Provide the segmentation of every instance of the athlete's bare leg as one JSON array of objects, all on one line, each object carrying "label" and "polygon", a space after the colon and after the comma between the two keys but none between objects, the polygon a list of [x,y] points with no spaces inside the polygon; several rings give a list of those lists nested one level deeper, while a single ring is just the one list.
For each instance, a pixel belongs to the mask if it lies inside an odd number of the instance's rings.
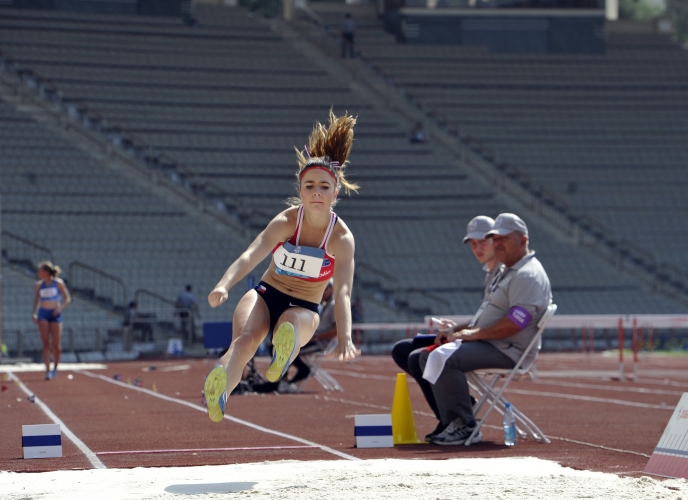
[{"label": "athlete's bare leg", "polygon": [[233,316],[232,333],[232,342],[229,349],[222,357],[220,361],[227,371],[227,394],[230,394],[240,381],[245,367],[267,335],[269,330],[269,311],[267,305],[255,290],[249,290],[238,303]]},{"label": "athlete's bare leg", "polygon": [[61,346],[62,324],[60,323],[54,322],[49,324],[49,331],[52,343],[52,350],[54,365],[54,370],[57,370],[57,367],[60,360],[61,352]]},{"label": "athlete's bare leg", "polygon": [[316,313],[307,309],[299,307],[294,307],[285,311],[280,317],[275,327],[276,332],[282,323],[287,322],[291,323],[294,327],[297,338],[297,344],[295,347],[294,352],[289,362],[290,365],[298,355],[301,347],[305,345],[312,339],[313,335],[319,324],[319,315]]},{"label": "athlete's bare leg", "polygon": [[50,371],[51,354],[50,349],[50,337],[49,333],[50,329],[50,323],[45,320],[38,321],[38,326],[41,337],[42,343],[42,354],[44,363],[46,367],[46,372]]}]

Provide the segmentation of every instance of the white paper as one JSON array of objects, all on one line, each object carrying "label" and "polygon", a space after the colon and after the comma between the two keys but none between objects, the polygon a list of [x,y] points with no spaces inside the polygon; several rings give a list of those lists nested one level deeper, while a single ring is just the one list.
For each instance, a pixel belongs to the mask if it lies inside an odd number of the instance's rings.
[{"label": "white paper", "polygon": [[444,344],[432,351],[429,356],[423,373],[423,378],[429,381],[430,383],[435,384],[442,372],[448,358],[459,349],[462,343],[461,338],[452,342]]}]

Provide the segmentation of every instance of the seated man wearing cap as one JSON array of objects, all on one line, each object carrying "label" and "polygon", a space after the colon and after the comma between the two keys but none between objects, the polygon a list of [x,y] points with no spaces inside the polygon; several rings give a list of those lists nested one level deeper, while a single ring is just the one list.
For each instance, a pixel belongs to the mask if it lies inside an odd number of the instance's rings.
[{"label": "seated man wearing cap", "polygon": [[[398,366],[413,377],[419,384],[428,403],[439,422],[435,430],[424,437],[428,441],[443,431],[445,426],[442,422],[433,393],[431,384],[422,377],[423,372],[419,363],[419,357],[424,348],[434,344],[435,337],[431,335],[420,335],[410,339],[405,339],[396,343],[392,350],[392,357]],[[493,250],[491,239],[485,239],[485,234],[493,228],[494,220],[486,216],[478,216],[470,221],[467,228],[467,234],[463,240],[464,244],[470,243],[470,247],[475,257],[483,266],[483,270],[487,273],[484,281],[483,298],[485,298],[487,291],[500,267]]]},{"label": "seated man wearing cap", "polygon": [[[476,424],[465,373],[484,368],[513,368],[537,331],[537,324],[551,302],[552,297],[549,279],[543,267],[528,247],[529,239],[526,224],[516,215],[507,213],[499,215],[486,237],[492,239],[495,255],[504,266],[489,286],[484,301],[467,327],[457,325],[449,320],[443,320],[440,332],[436,338],[436,345],[461,339],[461,346],[449,356],[435,383],[431,385],[438,409],[441,421],[446,427],[444,431],[432,439],[432,443],[440,445],[457,445],[464,444],[475,428]],[[420,365],[426,373],[430,351],[424,349],[419,356]],[[526,366],[537,354],[537,349],[533,348]],[[478,442],[483,438],[480,432],[471,442]]]}]

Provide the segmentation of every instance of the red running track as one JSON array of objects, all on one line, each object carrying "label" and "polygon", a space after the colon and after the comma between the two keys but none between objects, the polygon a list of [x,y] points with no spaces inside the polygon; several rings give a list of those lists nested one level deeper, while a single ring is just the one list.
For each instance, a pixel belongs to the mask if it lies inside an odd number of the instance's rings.
[{"label": "red running track", "polygon": [[[539,380],[513,381],[507,397],[523,410],[554,442],[550,445],[521,440],[515,448],[503,447],[500,415],[491,416],[484,431],[484,442],[470,447],[404,446],[387,449],[356,449],[353,445],[353,415],[361,413],[384,413],[390,411],[397,369],[389,357],[364,357],[347,365],[328,360],[322,365],[334,375],[345,389],[345,393],[329,393],[311,379],[305,394],[231,396],[227,412],[236,420],[213,424],[201,410],[203,378],[213,363],[209,360],[177,360],[110,364],[106,369],[87,373],[61,372],[54,381],[45,381],[41,372],[15,373],[108,468],[184,466],[290,459],[311,460],[385,458],[427,458],[534,456],[575,468],[634,475],[642,472],[680,396],[688,387],[685,357],[655,355],[640,361],[640,383],[613,380],[618,361],[600,354],[587,361],[579,354],[542,354],[538,360]],[[0,394],[3,424],[0,428],[0,470],[39,471],[94,467],[84,454],[63,436],[64,457],[60,459],[22,460],[21,425],[52,422],[38,406],[28,402],[26,396],[13,381],[3,381],[7,389]],[[436,424],[415,382],[409,384],[419,437],[433,429]],[[125,382],[142,377],[144,392]],[[120,375],[124,383],[114,382],[112,376]],[[153,363],[157,370],[146,371]]]}]

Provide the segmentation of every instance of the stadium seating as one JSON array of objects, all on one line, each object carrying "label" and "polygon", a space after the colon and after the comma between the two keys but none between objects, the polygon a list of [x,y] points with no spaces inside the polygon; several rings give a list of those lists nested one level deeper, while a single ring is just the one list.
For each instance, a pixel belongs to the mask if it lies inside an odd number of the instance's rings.
[{"label": "stadium seating", "polygon": [[[357,48],[366,60],[430,111],[444,115],[457,126],[463,137],[475,137],[500,160],[515,166],[534,181],[565,198],[576,213],[590,215],[612,229],[617,238],[636,242],[652,251],[658,259],[688,270],[688,258],[680,249],[686,246],[682,237],[666,238],[687,207],[682,191],[688,154],[688,88],[684,85],[688,74],[688,55],[669,36],[649,33],[632,33],[624,23],[608,23],[606,54],[585,56],[537,55],[497,55],[476,47],[399,44],[364,10],[359,10],[360,26]],[[322,7],[314,3],[313,7],[336,31],[344,8]]]},{"label": "stadium seating", "polygon": [[[37,351],[41,349],[41,340],[37,328],[31,321],[34,285],[36,280],[10,267],[6,267],[3,271],[3,304],[4,342],[12,353],[16,353],[18,338],[20,334],[22,346],[25,352]],[[96,328],[101,329],[104,340],[107,336],[108,330],[121,328],[121,319],[105,312],[101,309],[82,300],[75,299],[72,305],[65,311],[63,316],[66,327],[63,344],[63,349],[69,349],[71,330],[74,336],[74,350],[83,351],[95,351],[94,338],[93,334]]]},{"label": "stadium seating", "polygon": [[[364,300],[366,322],[418,318],[423,313],[467,313],[477,308],[482,274],[467,248],[460,244],[466,222],[479,213],[493,215],[512,210],[495,189],[475,178],[452,156],[430,144],[408,144],[409,124],[394,111],[356,90],[355,82],[341,81],[294,46],[279,28],[240,9],[196,5],[197,26],[189,27],[177,20],[0,10],[0,51],[20,69],[30,71],[59,87],[63,102],[84,103],[106,119],[111,139],[123,131],[150,145],[147,154],[164,154],[185,165],[201,178],[218,184],[253,211],[253,231],[286,205],[281,201],[294,194],[294,146],[302,146],[315,120],[325,120],[329,107],[359,115],[349,177],[363,186],[359,194],[341,200],[336,209],[357,237],[357,283],[381,283],[381,291],[356,285]],[[186,283],[194,284],[203,320],[227,320],[230,308],[209,309],[203,297],[246,244],[247,238],[199,214],[193,207],[168,195],[149,181],[90,153],[75,141],[5,102],[0,107],[0,133],[3,210],[3,228],[51,249],[57,262],[65,266],[76,259],[124,280],[130,297],[141,287],[173,300]],[[473,120],[491,134],[522,132],[522,141],[488,143],[497,150],[539,159],[542,170],[563,185],[574,177],[581,187],[581,199],[599,193],[598,205],[617,210],[640,191],[621,190],[609,198],[595,180],[612,171],[585,168],[584,158],[609,156],[608,165],[619,165],[613,153],[590,144],[592,138],[608,145],[604,130],[587,129],[584,141],[573,133],[607,108],[574,104],[565,118],[541,104],[532,115],[520,112],[532,94],[477,88],[460,93],[451,77],[480,81],[486,74],[498,79],[502,66],[534,67],[550,74],[536,58],[494,59],[479,50],[396,46],[372,21],[360,43],[367,56],[400,79],[421,79],[413,91],[446,110],[455,119]],[[561,314],[629,312],[675,313],[678,305],[613,269],[588,250],[558,240],[532,222],[532,244],[549,273]],[[597,65],[578,56],[554,61],[551,66],[579,78],[595,78]],[[548,140],[532,130],[554,131],[567,117],[580,116],[582,121],[569,123],[565,140],[552,132],[551,148],[532,142]],[[450,78],[446,95],[423,84],[419,62],[434,78]],[[581,165],[572,175],[552,174],[544,165],[562,165],[566,161]],[[667,158],[679,165],[681,151],[667,139]],[[503,84],[516,86],[523,70],[508,77]],[[542,91],[538,96],[557,104],[557,93]],[[639,154],[628,151],[627,160],[641,167]],[[230,304],[236,302],[245,289],[238,287],[230,295]],[[451,57],[458,61],[457,69],[441,69]],[[642,185],[640,169],[635,169],[635,183]],[[675,124],[686,122],[676,110]],[[637,95],[654,95],[650,88]],[[407,301],[411,309],[398,308]]]}]

